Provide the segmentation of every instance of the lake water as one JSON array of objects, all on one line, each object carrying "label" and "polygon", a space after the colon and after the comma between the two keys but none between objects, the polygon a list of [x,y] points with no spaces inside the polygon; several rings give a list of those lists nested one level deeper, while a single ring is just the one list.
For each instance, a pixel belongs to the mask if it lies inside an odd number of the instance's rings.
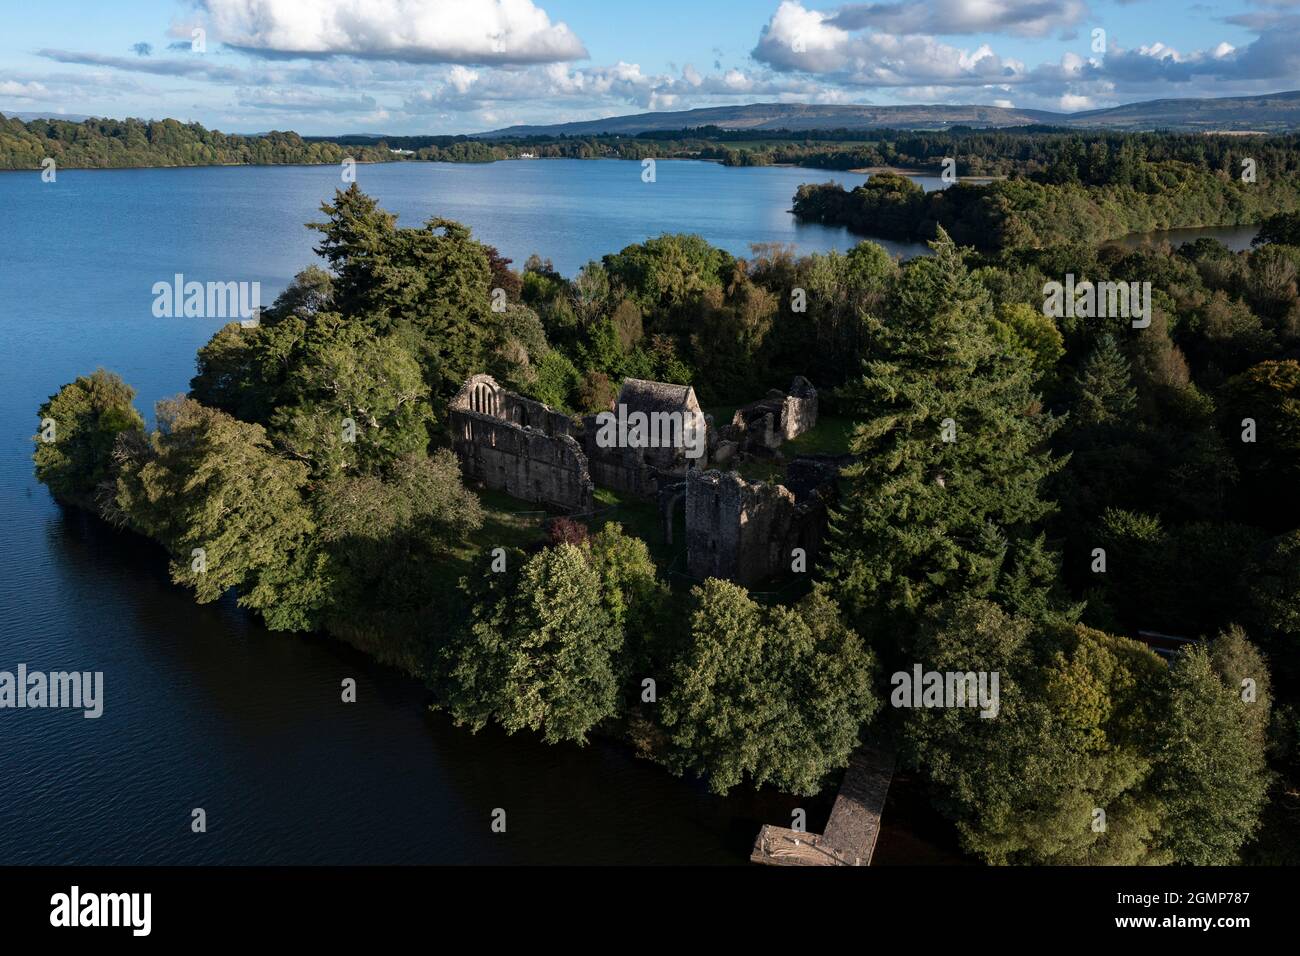
[{"label": "lake water", "polygon": [[1259,231],[1259,227],[1254,225],[1243,226],[1219,226],[1173,229],[1127,235],[1114,241],[1118,244],[1131,249],[1167,243],[1176,248],[1204,237],[1216,239],[1234,253],[1251,249],[1251,243]]},{"label": "lake water", "polygon": [[[0,214],[6,242],[0,269],[0,408],[0,492],[4,501],[0,553],[0,669],[104,671],[106,701],[101,719],[58,710],[0,710],[0,863],[742,863],[761,822],[786,823],[794,806],[807,806],[810,829],[824,822],[827,804],[768,793],[719,799],[610,743],[556,747],[490,730],[474,736],[429,711],[422,685],[329,639],[272,634],[227,602],[201,607],[167,580],[164,555],[149,544],[55,505],[33,476],[30,454],[37,405],[64,383],[103,365],[138,389],[137,406],[150,418],[155,401],[187,389],[196,352],[221,322],[153,317],[151,286],[180,272],[190,279],[260,281],[266,302],[312,259],[313,234],[301,227],[340,183],[336,167],[62,171],[51,185],[33,173],[0,173]],[[715,164],[660,162],[655,184],[642,183],[637,162],[537,161],[474,166],[410,164],[359,167],[359,184],[410,225],[435,214],[461,220],[518,263],[536,250],[569,275],[588,260],[662,232],[693,231],[739,255],[754,241],[792,242],[802,251],[849,248],[855,240],[842,230],[796,223],[787,211],[798,183],[833,178],[817,170],[725,169]],[[916,859],[918,843],[886,817],[876,861]],[[340,704],[340,681],[349,676],[358,682],[358,703]],[[507,833],[493,835],[488,824],[495,808],[507,810]],[[208,833],[191,833],[191,810],[206,811]],[[836,173],[848,186],[864,177]]]}]

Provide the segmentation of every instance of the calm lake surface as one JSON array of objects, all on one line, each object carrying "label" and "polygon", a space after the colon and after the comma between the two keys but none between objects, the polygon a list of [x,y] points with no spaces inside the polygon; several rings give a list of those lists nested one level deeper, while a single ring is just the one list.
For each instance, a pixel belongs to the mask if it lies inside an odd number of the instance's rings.
[{"label": "calm lake surface", "polygon": [[[805,806],[812,830],[823,826],[829,803],[762,793],[719,799],[610,743],[548,748],[527,735],[469,734],[428,709],[421,684],[328,639],[272,634],[228,602],[201,607],[167,579],[164,555],[148,543],[56,506],[33,476],[30,455],[38,405],[60,385],[103,365],[137,388],[137,405],[149,419],[156,400],[188,389],[196,352],[222,321],[153,318],[151,285],[179,273],[200,281],[260,281],[266,303],[312,258],[313,234],[302,227],[340,183],[336,167],[247,167],[162,170],[60,171],[56,183],[42,184],[38,173],[0,173],[0,214],[6,246],[0,265],[0,404],[0,490],[4,501],[0,561],[0,669],[104,671],[104,715],[96,720],[59,710],[0,710],[0,863],[743,863],[760,822],[786,823],[794,806]],[[539,161],[470,166],[413,163],[358,167],[358,183],[409,226],[435,215],[459,219],[517,263],[536,250],[568,275],[592,258],[663,232],[691,231],[739,255],[753,242],[793,242],[801,252],[850,248],[856,240],[843,230],[797,224],[787,211],[798,184],[834,179],[852,186],[865,177],[795,169],[726,169],[711,163],[659,162],[655,184],[641,183],[638,162]],[[887,816],[876,862],[944,858]],[[345,676],[357,679],[359,702],[341,705],[338,691]],[[492,834],[489,825],[494,808],[507,810],[507,834]],[[191,810],[202,807],[209,832],[190,833]],[[884,243],[902,255],[920,248]]]},{"label": "calm lake surface", "polygon": [[1251,243],[1259,231],[1259,227],[1255,225],[1223,226],[1173,229],[1127,235],[1115,241],[1119,244],[1131,249],[1167,243],[1176,248],[1204,237],[1213,238],[1235,253],[1251,249]]}]

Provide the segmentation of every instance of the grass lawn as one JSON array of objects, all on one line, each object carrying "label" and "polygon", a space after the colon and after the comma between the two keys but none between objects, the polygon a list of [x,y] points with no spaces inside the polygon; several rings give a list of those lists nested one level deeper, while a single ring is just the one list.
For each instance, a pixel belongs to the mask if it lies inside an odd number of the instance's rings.
[{"label": "grass lawn", "polygon": [[[514,498],[498,490],[475,489],[483,505],[484,521],[482,529],[457,546],[448,557],[452,578],[465,574],[475,562],[483,560],[484,551],[497,547],[524,548],[544,538],[546,522],[562,513],[547,509],[535,503]],[[679,508],[674,533],[674,544],[671,548],[665,542],[656,502],[625,496],[606,488],[597,488],[595,494],[596,515],[576,518],[594,533],[609,523],[619,523],[627,534],[638,537],[645,541],[655,562],[665,567],[679,552],[684,554],[685,533],[683,509]]]},{"label": "grass lawn", "polygon": [[595,494],[597,510],[610,509],[587,521],[592,531],[597,531],[606,524],[613,522],[621,525],[625,533],[642,539],[646,544],[656,564],[663,568],[671,564],[674,558],[685,553],[685,534],[684,509],[679,505],[675,517],[673,546],[669,546],[665,541],[657,503],[619,494],[607,488],[598,488]]},{"label": "grass lawn", "polygon": [[475,565],[483,563],[493,548],[523,548],[544,538],[544,525],[550,515],[535,503],[516,499],[499,491],[488,489],[474,489],[483,505],[483,524],[481,529],[455,544],[441,560],[446,572],[438,576],[445,583],[448,594],[454,592],[459,578],[471,572]]},{"label": "grass lawn", "polygon": [[850,419],[834,416],[821,416],[814,428],[795,439],[784,443],[780,447],[783,458],[780,462],[752,456],[733,467],[747,481],[761,481],[769,483],[782,483],[785,476],[785,463],[790,459],[799,455],[824,454],[847,454],[854,424]]},{"label": "grass lawn", "polygon": [[847,453],[853,429],[853,422],[847,418],[836,416],[820,416],[815,427],[797,438],[782,445],[782,451],[788,459],[797,455],[826,454],[838,455]]}]

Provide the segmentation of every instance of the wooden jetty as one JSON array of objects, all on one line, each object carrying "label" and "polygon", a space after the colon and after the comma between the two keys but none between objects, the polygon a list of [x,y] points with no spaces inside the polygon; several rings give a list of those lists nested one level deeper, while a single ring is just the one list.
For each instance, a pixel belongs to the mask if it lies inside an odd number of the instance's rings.
[{"label": "wooden jetty", "polygon": [[894,753],[885,747],[864,746],[853,753],[824,833],[820,834],[797,831],[783,827],[764,825],[757,836],[750,858],[751,862],[787,866],[839,866],[870,865],[879,832],[881,816],[894,770]]}]

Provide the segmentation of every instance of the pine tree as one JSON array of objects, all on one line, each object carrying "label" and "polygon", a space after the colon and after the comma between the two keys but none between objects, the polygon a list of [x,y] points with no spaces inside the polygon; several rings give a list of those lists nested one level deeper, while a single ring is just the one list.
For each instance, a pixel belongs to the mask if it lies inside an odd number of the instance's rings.
[{"label": "pine tree", "polygon": [[396,331],[411,337],[407,345],[419,354],[427,382],[434,394],[446,399],[486,360],[486,331],[490,326],[491,269],[488,248],[473,240],[468,228],[451,220],[432,218],[420,228],[396,228],[396,216],[384,211],[354,183],[345,191],[336,191],[334,203],[322,205],[328,221],[309,225],[325,236],[316,251],[332,265],[332,305],[350,321],[364,321],[381,332]]},{"label": "pine tree", "polygon": [[[881,318],[869,320],[863,377],[843,390],[844,401],[857,422],[850,446],[858,461],[845,470],[840,509],[832,517],[830,577],[842,601],[865,626],[875,621],[900,637],[922,609],[963,593],[990,594],[1027,550],[1009,545],[1038,538],[1038,526],[1053,507],[1039,496],[1041,481],[1059,467],[1045,447],[1056,425],[1031,391],[1032,369],[1027,355],[1001,349],[988,329],[989,294],[968,271],[955,245],[945,236],[933,244],[935,256],[910,261],[889,294]],[[1018,599],[1027,606],[1035,602],[1022,593]]]},{"label": "pine tree", "polygon": [[368,310],[373,306],[375,292],[387,268],[396,229],[397,216],[381,209],[375,199],[362,192],[354,181],[346,190],[336,190],[334,203],[323,203],[320,210],[328,216],[325,223],[309,223],[307,227],[321,232],[324,238],[314,251],[328,262],[333,273],[333,290],[335,307],[346,314],[352,315]]},{"label": "pine tree", "polygon": [[1132,383],[1129,361],[1119,348],[1113,336],[1107,334],[1100,338],[1095,348],[1082,365],[1075,382],[1075,397],[1072,428],[1121,427],[1131,423],[1130,418],[1137,406],[1137,393]]}]

